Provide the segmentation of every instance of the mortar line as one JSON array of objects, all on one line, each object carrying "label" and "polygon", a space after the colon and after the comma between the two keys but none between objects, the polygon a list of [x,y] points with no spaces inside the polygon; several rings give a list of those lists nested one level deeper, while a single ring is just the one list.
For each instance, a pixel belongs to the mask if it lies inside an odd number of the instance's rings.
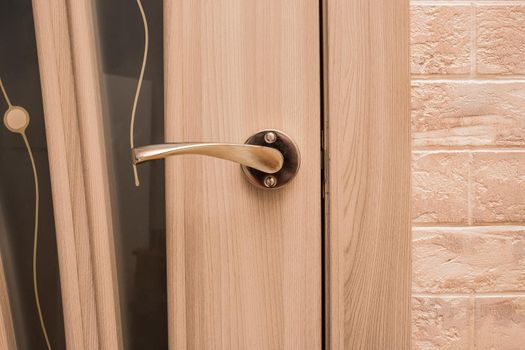
[{"label": "mortar line", "polygon": [[473,155],[470,151],[469,156],[468,166],[467,179],[467,215],[468,225],[472,227],[473,221],[473,209],[472,205],[473,199],[473,194],[472,173]]},{"label": "mortar line", "polygon": [[475,298],[471,296],[469,299],[470,305],[472,309],[472,313],[470,321],[471,321],[470,327],[471,335],[470,340],[471,338],[470,346],[471,350],[473,350],[477,348],[477,340],[475,336],[474,337],[475,333],[476,309],[476,302]]},{"label": "mortar line", "polygon": [[433,1],[425,0],[411,0],[410,4],[413,6],[459,6],[477,5],[478,6],[511,6],[513,5],[517,6],[521,6],[525,5],[525,1],[521,0],[513,1],[508,0],[506,1],[484,0],[478,0],[474,1],[462,0],[457,1],[445,0],[431,0]]},{"label": "mortar line", "polygon": [[471,78],[474,78],[477,74],[477,19],[476,21],[477,13],[477,9],[476,5],[472,1],[471,5],[471,29],[470,27],[471,42],[470,65],[471,63],[470,72]]},{"label": "mortar line", "polygon": [[475,227],[512,227],[525,226],[525,222],[496,222],[476,223],[476,225],[469,226],[464,223],[460,223],[456,224],[452,223],[445,223],[441,225],[433,222],[434,223],[418,223],[412,225],[412,229],[433,228],[437,229],[438,228],[454,228],[452,227],[461,228],[466,228],[464,229]]},{"label": "mortar line", "polygon": [[412,226],[413,231],[425,232],[442,231],[446,231],[452,233],[462,233],[466,231],[475,231],[479,230],[479,233],[491,232],[500,230],[509,231],[525,231],[525,223],[522,225],[497,225],[485,226],[481,225],[463,226]]},{"label": "mortar line", "polygon": [[516,148],[471,148],[439,149],[420,149],[412,150],[412,155],[427,154],[454,153],[525,153],[525,148],[516,147]]},{"label": "mortar line", "polygon": [[503,153],[509,151],[515,151],[519,152],[521,151],[525,151],[525,146],[518,146],[480,145],[453,146],[447,145],[438,145],[434,146],[413,146],[412,152],[426,153],[440,151],[444,152],[461,151],[468,151],[475,152],[482,151],[499,152]]},{"label": "mortar line", "polygon": [[476,299],[497,298],[514,297],[525,298],[525,291],[504,291],[500,292],[484,292],[462,293],[412,293],[412,297],[421,298],[472,298]]},{"label": "mortar line", "polygon": [[499,79],[485,79],[478,77],[470,77],[463,76],[455,78],[451,77],[445,78],[435,78],[431,77],[427,79],[413,78],[410,80],[414,83],[427,84],[444,83],[457,84],[455,83],[470,84],[488,84],[492,83],[495,84],[518,83],[525,83],[525,76],[517,78],[507,78],[507,77]]}]

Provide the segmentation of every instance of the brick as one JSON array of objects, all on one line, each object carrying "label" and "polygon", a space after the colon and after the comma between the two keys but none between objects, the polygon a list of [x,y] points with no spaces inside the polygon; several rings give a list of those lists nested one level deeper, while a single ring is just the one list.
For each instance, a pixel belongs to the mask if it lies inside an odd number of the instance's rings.
[{"label": "brick", "polygon": [[505,83],[497,82],[485,83],[469,82],[447,83],[418,82],[413,84],[412,91],[412,117],[413,147],[466,146],[525,146],[525,83]]},{"label": "brick", "polygon": [[504,227],[453,228],[425,229],[414,229],[413,234],[412,254],[413,262],[413,292],[420,293],[462,293],[485,292],[504,292],[525,291],[525,227]]},{"label": "brick", "polygon": [[447,223],[466,224],[468,220],[468,183],[470,159],[470,154],[463,152],[453,152],[421,153],[417,152],[413,154],[412,171],[412,217],[414,223]]},{"label": "brick", "polygon": [[413,74],[466,74],[470,72],[471,62],[471,31],[473,27],[471,17],[471,8],[467,6],[416,6],[411,6],[411,54],[412,60],[411,65]]},{"label": "brick", "polygon": [[493,298],[477,298],[475,301],[475,319],[474,323],[475,333],[475,350],[491,350],[495,349],[502,350],[521,350],[525,349],[525,297],[495,297]]},{"label": "brick", "polygon": [[502,6],[481,6],[477,8],[476,18],[477,36],[476,69],[479,74],[525,74],[525,6],[516,6],[504,5]]},{"label": "brick", "polygon": [[499,223],[521,223],[525,222],[525,152],[482,152],[473,154],[472,167],[472,220],[474,224]]},{"label": "brick", "polygon": [[414,297],[412,300],[412,350],[460,350],[469,349],[472,343],[473,303],[469,298],[426,298]]}]

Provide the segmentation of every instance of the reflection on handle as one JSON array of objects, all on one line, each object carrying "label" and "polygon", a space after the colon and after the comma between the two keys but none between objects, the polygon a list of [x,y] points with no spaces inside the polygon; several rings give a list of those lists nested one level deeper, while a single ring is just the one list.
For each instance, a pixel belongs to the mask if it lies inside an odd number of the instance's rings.
[{"label": "reflection on handle", "polygon": [[271,174],[278,172],[283,166],[284,158],[280,151],[269,147],[245,144],[217,143],[169,143],[167,144],[149,145],[132,149],[132,156],[133,164],[137,164],[156,159],[164,158],[174,155],[188,155],[188,154],[209,156],[231,161]]}]

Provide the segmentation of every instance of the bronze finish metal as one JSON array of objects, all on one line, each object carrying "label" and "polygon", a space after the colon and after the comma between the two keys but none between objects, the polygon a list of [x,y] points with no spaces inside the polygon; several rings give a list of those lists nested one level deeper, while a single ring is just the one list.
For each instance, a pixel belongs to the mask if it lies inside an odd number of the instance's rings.
[{"label": "bronze finish metal", "polygon": [[277,149],[282,155],[285,160],[281,169],[271,175],[268,173],[242,165],[240,165],[249,182],[257,187],[265,189],[278,189],[283,187],[290,183],[295,177],[300,167],[300,155],[299,150],[295,142],[286,134],[277,130],[270,129],[260,131],[249,138],[245,144],[259,145]]},{"label": "bronze finish metal", "polygon": [[175,155],[203,155],[227,160],[239,163],[249,182],[260,188],[266,189],[270,188],[274,189],[283,187],[294,178],[299,168],[300,160],[298,148],[288,135],[276,130],[263,130],[250,137],[245,144],[223,143],[172,143],[143,146],[132,149],[132,160],[134,165],[153,160]]}]

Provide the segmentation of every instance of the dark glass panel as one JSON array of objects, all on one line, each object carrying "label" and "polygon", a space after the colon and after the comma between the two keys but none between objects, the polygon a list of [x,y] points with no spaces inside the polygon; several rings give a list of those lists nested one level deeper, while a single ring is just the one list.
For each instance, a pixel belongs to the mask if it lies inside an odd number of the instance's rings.
[{"label": "dark glass panel", "polygon": [[[98,0],[96,10],[99,53],[102,69],[104,116],[108,154],[109,174],[115,229],[115,244],[117,251],[117,264],[125,349],[167,349],[167,316],[164,189],[164,167],[162,161],[141,165],[139,169],[141,187],[136,188],[130,163],[129,132],[132,106],[143,57],[144,45],[144,30],[141,16],[135,0]],[[163,142],[163,36],[162,0],[142,2],[149,24],[150,41],[148,62],[138,106],[135,127],[135,145],[143,145]]]},{"label": "dark glass panel", "polygon": [[[56,350],[65,349],[64,329],[54,222],[49,169],[36,47],[31,0],[1,0],[0,7],[0,74],[12,103],[23,107],[29,112],[31,120],[26,133],[32,148],[39,176],[40,210],[38,260],[38,280],[41,303],[46,326],[52,346]],[[32,264],[33,248],[34,202],[35,198],[32,168],[29,157],[21,136],[7,130],[2,122],[0,126],[0,247],[3,259],[18,349],[47,349],[41,330],[33,292]],[[1,117],[8,108],[4,96],[0,96],[0,113]]]}]

